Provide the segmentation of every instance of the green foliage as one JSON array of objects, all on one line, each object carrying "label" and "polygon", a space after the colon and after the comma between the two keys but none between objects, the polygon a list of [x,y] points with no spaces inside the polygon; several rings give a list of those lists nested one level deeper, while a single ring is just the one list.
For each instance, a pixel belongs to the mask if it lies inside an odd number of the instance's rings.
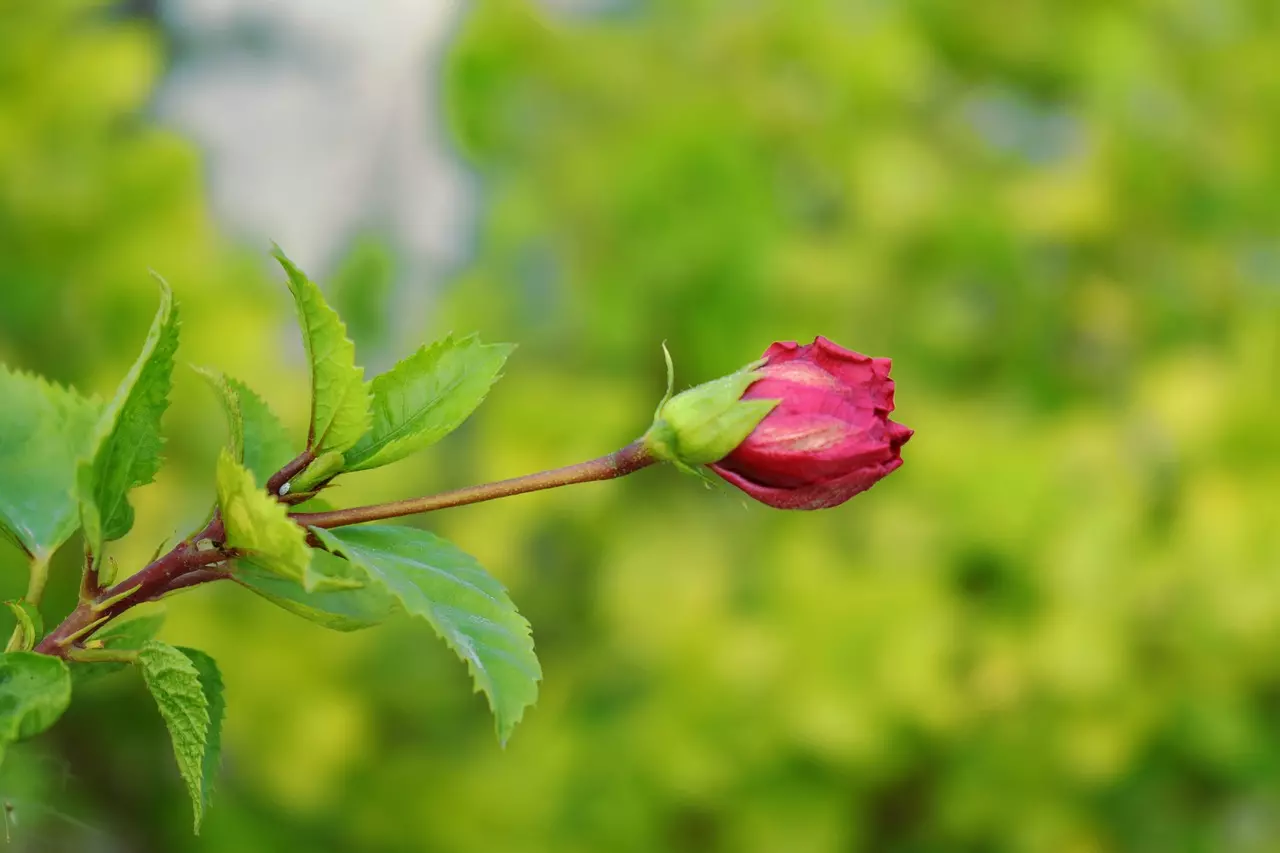
[{"label": "green foliage", "polygon": [[20,634],[19,640],[20,644],[19,649],[23,651],[31,650],[44,633],[42,617],[38,608],[29,601],[24,599],[4,601],[5,604],[15,616]]},{"label": "green foliage", "polygon": [[197,672],[201,691],[204,695],[209,721],[201,765],[200,782],[201,800],[196,810],[195,827],[198,834],[201,817],[208,812],[221,761],[221,735],[226,706],[222,678],[216,663],[210,656],[196,649],[178,647],[177,651],[187,657]]},{"label": "green foliage", "polygon": [[376,525],[364,527],[314,531],[325,546],[363,568],[372,579],[385,587],[409,615],[424,619],[467,664],[478,690],[485,692],[494,715],[498,735],[504,745],[527,707],[535,701],[542,670],[534,653],[529,625],[519,614],[503,587],[470,556],[435,534],[409,527]]},{"label": "green foliage", "polygon": [[514,347],[507,344],[483,345],[475,335],[456,340],[451,336],[422,348],[370,383],[373,411],[372,429],[346,453],[348,470],[358,470],[379,467],[399,460],[434,443],[457,428],[481,403],[498,378],[503,365]]},{"label": "green foliage", "polygon": [[222,712],[221,681],[211,659],[202,654],[152,641],[145,644],[137,655],[138,667],[169,731],[179,771],[186,784],[192,802],[195,829],[198,833],[210,792],[213,772],[217,765]]},{"label": "green foliage", "polygon": [[59,659],[26,651],[16,651],[0,655],[0,763],[2,763],[8,746],[18,740],[31,737],[49,728],[65,711],[71,697],[71,683],[66,664]]},{"label": "green foliage", "polygon": [[78,458],[88,451],[101,406],[39,377],[13,372],[0,364],[0,484],[0,532],[14,540],[34,558],[45,561],[78,527],[78,507],[72,492]]},{"label": "green foliage", "polygon": [[383,623],[395,610],[395,600],[382,584],[372,581],[363,567],[320,550],[312,550],[311,568],[319,580],[314,591],[305,591],[296,582],[257,569],[251,564],[240,565],[233,578],[239,583],[289,612],[329,628],[340,631],[355,631]]},{"label": "green foliage", "polygon": [[311,570],[311,549],[307,546],[302,529],[289,518],[287,508],[262,490],[255,481],[253,475],[224,450],[219,458],[217,472],[218,503],[226,531],[226,546],[244,552],[243,560],[273,574],[300,584],[308,590],[314,589],[317,581]]},{"label": "green foliage", "polygon": [[133,488],[151,482],[160,466],[163,441],[160,434],[160,421],[168,406],[175,354],[178,346],[178,319],[169,285],[157,277],[161,290],[161,304],[139,357],[102,413],[95,430],[90,458],[80,463],[77,473],[76,488],[86,540],[96,562],[101,562],[104,542],[123,537],[133,527],[134,513],[127,496]]},{"label": "green foliage", "polygon": [[371,419],[369,395],[364,383],[362,369],[355,365],[354,344],[347,338],[345,327],[335,311],[326,302],[318,287],[277,248],[273,253],[287,274],[290,288],[294,296],[311,373],[312,404],[308,445],[318,456],[330,451],[345,451],[357,442],[369,429]]}]

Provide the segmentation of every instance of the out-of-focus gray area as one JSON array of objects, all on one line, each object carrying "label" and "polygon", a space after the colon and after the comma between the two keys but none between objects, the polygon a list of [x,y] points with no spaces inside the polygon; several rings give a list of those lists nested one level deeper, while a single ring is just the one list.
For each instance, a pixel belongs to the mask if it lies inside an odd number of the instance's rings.
[{"label": "out-of-focus gray area", "polygon": [[391,242],[407,277],[418,281],[458,262],[470,229],[471,194],[464,174],[452,158],[439,128],[437,61],[463,4],[415,0],[370,0],[361,4],[331,0],[183,0],[159,4],[158,16],[173,40],[172,65],[155,103],[161,118],[205,149],[209,189],[217,216],[230,232],[256,244],[274,240],[317,274],[333,268],[354,235],[374,230]]}]

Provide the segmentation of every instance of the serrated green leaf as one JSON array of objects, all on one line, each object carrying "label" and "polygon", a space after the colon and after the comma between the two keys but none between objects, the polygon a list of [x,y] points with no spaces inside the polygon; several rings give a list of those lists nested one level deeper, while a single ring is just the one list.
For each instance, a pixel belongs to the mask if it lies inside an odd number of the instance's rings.
[{"label": "serrated green leaf", "polygon": [[196,368],[197,372],[205,377],[222,402],[228,419],[233,456],[253,473],[256,482],[261,485],[295,456],[292,443],[285,428],[263,400],[244,383],[213,370]]},{"label": "serrated green leaf", "polygon": [[198,673],[201,689],[204,694],[208,711],[209,723],[201,769],[201,806],[196,815],[196,831],[198,835],[201,816],[209,810],[221,758],[221,733],[225,710],[224,685],[216,662],[208,655],[200,650],[179,646],[177,650],[188,658]]},{"label": "serrated green leaf", "polygon": [[12,611],[16,619],[20,633],[21,650],[29,652],[43,635],[43,623],[41,614],[37,607],[25,599],[4,601],[5,605]]},{"label": "serrated green leaf", "polygon": [[344,589],[325,589],[309,592],[302,589],[294,582],[263,571],[250,564],[240,565],[233,576],[237,582],[289,612],[331,629],[341,631],[354,631],[374,626],[385,621],[396,609],[395,601],[381,584],[371,582],[366,571],[362,567],[323,551],[313,550],[312,569],[321,578],[341,584],[357,584],[361,586]]},{"label": "serrated green leaf", "polygon": [[286,507],[264,492],[255,482],[252,474],[237,462],[225,449],[219,459],[217,470],[217,485],[218,501],[226,531],[225,545],[244,552],[244,559],[271,573],[297,582],[312,590],[315,585],[314,574],[310,572],[311,552],[302,529],[289,518]]},{"label": "serrated green leaf", "polygon": [[163,442],[160,433],[161,418],[167,409],[175,355],[178,344],[178,321],[170,287],[157,276],[161,289],[161,304],[140,355],[100,417],[95,431],[91,456],[79,465],[76,484],[85,536],[96,562],[101,562],[103,543],[123,537],[133,526],[133,510],[128,501],[128,493],[134,487],[150,483],[159,469]]},{"label": "serrated green leaf", "polygon": [[0,655],[0,763],[9,744],[42,732],[48,728],[62,715],[70,701],[71,687],[69,672],[64,662],[60,659],[27,651],[18,651]]},{"label": "serrated green leaf", "polygon": [[434,443],[460,426],[485,398],[515,346],[507,344],[482,345],[475,335],[457,341],[450,336],[429,346],[425,346],[370,383],[373,411],[372,428],[346,454],[347,470],[369,469],[395,462]]},{"label": "serrated green leaf", "polygon": [[11,539],[37,560],[46,560],[79,526],[78,504],[73,492],[78,460],[90,451],[102,404],[39,377],[12,371],[0,364],[0,484],[0,533]]},{"label": "serrated green leaf", "polygon": [[240,402],[237,392],[230,386],[226,376],[215,370],[192,365],[193,370],[204,379],[222,404],[228,427],[229,448],[236,461],[243,463],[244,455],[244,425]]},{"label": "serrated green leaf", "polygon": [[468,555],[449,542],[424,530],[400,526],[378,525],[330,530],[314,529],[314,533],[326,547],[366,569],[371,579],[384,585],[408,614],[425,619],[467,664],[478,690],[485,692],[494,715],[499,738],[504,744],[526,708],[536,700],[541,672],[527,621],[520,615],[501,584]]},{"label": "serrated green leaf", "polygon": [[186,784],[193,806],[195,828],[198,832],[204,809],[204,765],[211,726],[210,710],[199,671],[189,656],[179,649],[159,642],[151,641],[144,645],[138,655],[137,664],[168,728],[179,771]]},{"label": "serrated green leaf", "polygon": [[346,451],[369,430],[371,419],[369,394],[363,379],[363,370],[355,365],[354,345],[347,336],[345,327],[338,315],[325,301],[320,289],[276,247],[273,253],[287,274],[290,288],[294,296],[311,373],[312,395],[311,421],[308,444],[319,455],[329,451]]}]

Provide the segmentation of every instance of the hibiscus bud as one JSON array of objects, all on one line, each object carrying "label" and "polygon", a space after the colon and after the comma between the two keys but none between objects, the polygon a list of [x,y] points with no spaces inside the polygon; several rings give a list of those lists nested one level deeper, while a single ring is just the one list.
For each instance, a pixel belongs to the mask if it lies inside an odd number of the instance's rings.
[{"label": "hibiscus bud", "polygon": [[755,380],[744,390],[743,401],[768,400],[780,401],[735,449],[709,467],[721,477],[760,502],[783,509],[818,509],[836,506],[868,488],[902,465],[900,449],[914,431],[888,419],[894,408],[894,382],[888,378],[892,361],[849,351],[820,336],[812,344],[774,343],[765,353],[761,365],[754,370]]},{"label": "hibiscus bud", "polygon": [[776,400],[742,400],[744,394],[761,376],[752,369],[758,365],[753,364],[733,374],[695,387],[665,400],[660,404],[653,425],[643,438],[649,451],[655,457],[688,469],[720,460],[738,446],[777,404]]}]

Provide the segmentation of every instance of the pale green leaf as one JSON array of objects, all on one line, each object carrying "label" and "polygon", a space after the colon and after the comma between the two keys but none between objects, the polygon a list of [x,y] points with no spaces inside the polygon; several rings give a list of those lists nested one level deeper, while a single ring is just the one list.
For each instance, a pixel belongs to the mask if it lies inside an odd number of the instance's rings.
[{"label": "pale green leaf", "polygon": [[43,624],[42,617],[38,608],[30,602],[24,599],[4,601],[14,614],[20,634],[21,650],[29,651],[43,635]]},{"label": "pale green leaf", "polygon": [[392,463],[432,444],[457,428],[481,403],[496,380],[514,346],[507,344],[482,345],[475,335],[457,340],[450,336],[422,348],[370,383],[373,402],[373,422],[371,430],[346,454],[348,470],[368,469]]},{"label": "pale green leaf", "polygon": [[396,609],[395,601],[380,583],[371,582],[366,571],[360,566],[321,550],[313,550],[312,569],[321,579],[358,587],[342,589],[325,589],[335,584],[319,583],[320,589],[310,592],[305,591],[294,582],[258,569],[251,564],[239,565],[233,578],[242,585],[284,609],[313,622],[338,631],[354,631],[374,626],[385,621]]},{"label": "pale green leaf", "polygon": [[187,654],[169,645],[153,641],[143,646],[138,655],[137,664],[168,728],[179,771],[186,784],[193,806],[195,827],[198,832],[204,809],[204,766],[211,726],[209,703],[202,684],[200,672]]},{"label": "pale green leaf", "polygon": [[319,455],[329,451],[345,451],[357,442],[369,429],[371,420],[369,393],[363,380],[363,371],[355,365],[354,345],[347,336],[345,327],[335,311],[326,303],[320,289],[276,247],[273,253],[286,272],[296,305],[311,374],[312,407],[308,446]]},{"label": "pale green leaf", "polygon": [[9,744],[35,735],[47,729],[62,715],[70,701],[71,685],[68,669],[61,659],[26,651],[18,651],[0,655],[0,763]]},{"label": "pale green leaf", "polygon": [[257,484],[262,485],[296,455],[286,430],[262,398],[245,384],[215,371],[197,368],[197,372],[206,378],[223,403],[228,420],[233,456],[253,473]]},{"label": "pale green leaf", "polygon": [[73,491],[78,460],[89,452],[102,405],[36,376],[11,371],[0,364],[0,485],[0,533],[10,538],[36,559],[45,560],[79,527],[78,505]]},{"label": "pale green leaf", "polygon": [[534,650],[529,625],[518,612],[501,584],[481,567],[474,558],[438,536],[416,528],[382,525],[328,530],[317,529],[313,531],[325,546],[364,568],[371,578],[383,584],[408,614],[425,619],[467,664],[478,690],[484,691],[494,714],[499,737],[504,744],[526,708],[536,700],[541,671]]},{"label": "pale green leaf", "polygon": [[134,487],[150,483],[159,469],[163,442],[160,433],[161,419],[168,406],[175,352],[178,345],[178,321],[170,287],[157,276],[161,287],[161,304],[141,354],[102,413],[96,428],[90,457],[79,465],[76,485],[86,539],[97,562],[101,560],[103,543],[124,536],[133,526],[133,510],[128,501],[128,493]]},{"label": "pale green leaf", "polygon": [[185,655],[196,669],[207,706],[209,721],[201,772],[201,806],[196,817],[196,830],[198,834],[201,815],[209,810],[221,758],[221,733],[225,710],[224,685],[216,662],[208,655],[200,650],[178,646],[178,651]]},{"label": "pale green leaf", "polygon": [[256,485],[252,474],[224,450],[219,459],[217,470],[217,485],[218,501],[226,531],[225,544],[244,553],[244,559],[271,573],[303,584],[309,589],[314,587],[313,574],[309,572],[312,549],[307,546],[305,532],[288,517],[287,508]]}]

